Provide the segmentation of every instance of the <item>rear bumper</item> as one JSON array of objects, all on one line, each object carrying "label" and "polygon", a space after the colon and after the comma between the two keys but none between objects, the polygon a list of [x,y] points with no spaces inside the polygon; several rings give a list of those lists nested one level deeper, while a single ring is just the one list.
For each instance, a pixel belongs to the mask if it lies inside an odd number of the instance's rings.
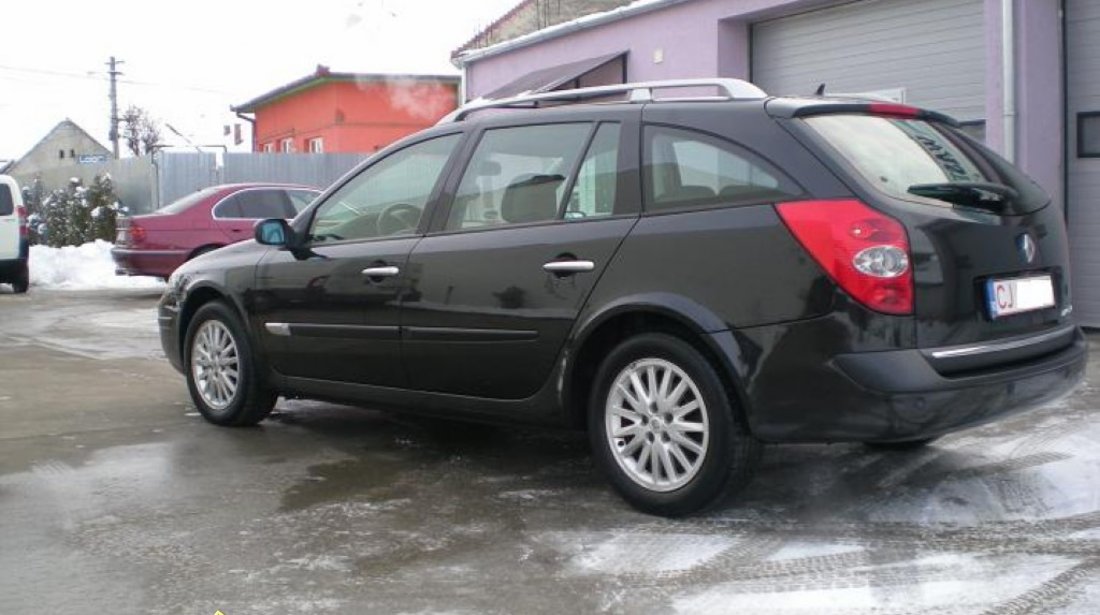
[{"label": "rear bumper", "polygon": [[1072,328],[1060,346],[1027,358],[1007,361],[994,368],[941,374],[929,350],[904,350],[843,354],[820,362],[805,374],[783,379],[763,369],[747,388],[750,424],[755,435],[763,440],[778,442],[901,441],[934,437],[1001,418],[1039,405],[1069,393],[1084,377],[1089,346],[1079,328]]},{"label": "rear bumper", "polygon": [[111,253],[116,265],[116,274],[127,275],[156,276],[166,278],[170,276],[172,272],[187,260],[188,252],[177,250],[139,250],[117,247],[112,249]]},{"label": "rear bumper", "polygon": [[28,260],[25,256],[20,258],[10,259],[0,259],[0,282],[12,279],[19,275],[27,266]]}]

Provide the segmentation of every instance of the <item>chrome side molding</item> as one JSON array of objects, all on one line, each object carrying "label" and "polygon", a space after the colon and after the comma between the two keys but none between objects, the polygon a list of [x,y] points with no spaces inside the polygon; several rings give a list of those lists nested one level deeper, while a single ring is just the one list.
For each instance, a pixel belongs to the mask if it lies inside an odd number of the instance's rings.
[{"label": "chrome side molding", "polygon": [[977,355],[1012,350],[1046,342],[1072,333],[1076,326],[1069,325],[1050,332],[1019,339],[969,346],[963,346],[933,351],[929,354],[935,359],[943,359]]},{"label": "chrome side molding", "polygon": [[290,325],[287,323],[270,322],[265,324],[265,329],[273,335],[280,336],[290,336],[291,332]]}]

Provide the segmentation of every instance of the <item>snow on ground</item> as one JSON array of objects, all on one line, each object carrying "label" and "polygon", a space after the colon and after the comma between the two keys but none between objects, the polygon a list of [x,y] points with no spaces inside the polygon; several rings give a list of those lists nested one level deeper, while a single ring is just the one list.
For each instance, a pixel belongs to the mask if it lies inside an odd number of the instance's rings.
[{"label": "snow on ground", "polygon": [[82,245],[54,248],[46,246],[31,246],[29,262],[31,285],[38,288],[68,290],[131,289],[150,289],[163,288],[164,284],[159,278],[122,276],[115,275],[115,265],[110,253],[113,244],[100,240]]}]

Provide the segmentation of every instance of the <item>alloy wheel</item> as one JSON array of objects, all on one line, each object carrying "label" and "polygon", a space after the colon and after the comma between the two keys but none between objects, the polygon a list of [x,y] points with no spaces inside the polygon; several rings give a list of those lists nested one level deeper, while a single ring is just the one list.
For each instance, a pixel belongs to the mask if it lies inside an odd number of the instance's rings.
[{"label": "alloy wheel", "polygon": [[202,400],[212,409],[218,411],[225,410],[232,402],[236,394],[240,381],[240,367],[237,345],[231,333],[225,324],[217,320],[208,320],[202,324],[193,339],[191,355],[192,374],[196,388]]},{"label": "alloy wheel", "polygon": [[710,432],[706,404],[697,386],[684,370],[664,359],[645,358],[631,363],[622,369],[615,379],[608,394],[605,409],[606,437],[614,458],[628,477],[638,485],[650,490],[661,492],[673,491],[689,483],[698,473],[706,457]]}]

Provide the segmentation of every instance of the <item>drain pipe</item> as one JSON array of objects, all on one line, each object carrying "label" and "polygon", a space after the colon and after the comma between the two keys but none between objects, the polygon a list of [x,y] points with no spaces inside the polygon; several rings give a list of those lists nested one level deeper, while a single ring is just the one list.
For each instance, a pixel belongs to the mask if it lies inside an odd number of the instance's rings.
[{"label": "drain pipe", "polygon": [[1016,107],[1015,42],[1015,11],[1014,0],[1002,0],[1002,72],[1004,157],[1011,163],[1016,163],[1016,121],[1017,111]]}]

